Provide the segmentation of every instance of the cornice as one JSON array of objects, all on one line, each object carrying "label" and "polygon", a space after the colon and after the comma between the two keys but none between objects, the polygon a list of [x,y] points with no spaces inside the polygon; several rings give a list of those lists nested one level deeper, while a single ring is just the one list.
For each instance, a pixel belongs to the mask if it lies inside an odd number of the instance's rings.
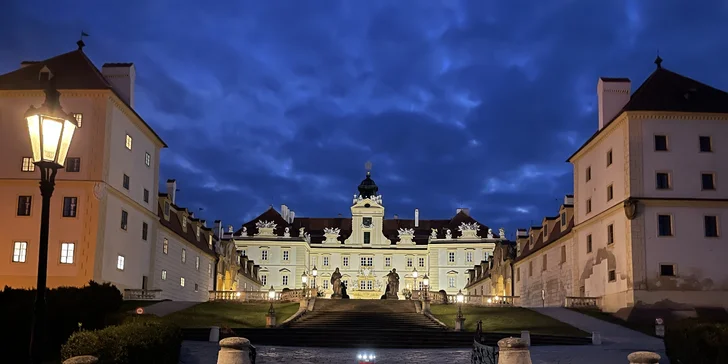
[{"label": "cornice", "polygon": [[166,146],[159,136],[152,131],[150,127],[146,122],[140,118],[138,114],[134,111],[114,93],[108,90],[108,100],[118,109],[130,120],[142,130],[145,135],[155,143],[158,148],[165,148]]},{"label": "cornice", "polygon": [[102,182],[105,186],[105,190],[117,197],[123,200],[128,204],[132,205],[139,210],[143,211],[147,216],[157,223],[159,223],[159,216],[139,203],[120,191],[119,191],[107,183],[106,182]]},{"label": "cornice", "polygon": [[574,164],[585,154],[589,153],[593,149],[603,140],[612,134],[621,125],[627,121],[629,116],[629,112],[622,112],[619,116],[602,129],[595,132],[596,136],[593,136],[593,139],[587,140],[585,145],[576,153],[569,158],[569,161]]},{"label": "cornice", "polygon": [[655,119],[678,120],[702,120],[706,121],[711,120],[719,120],[728,121],[728,114],[704,113],[676,112],[668,112],[632,111],[627,112],[629,119],[641,120],[642,119]]},{"label": "cornice", "polygon": [[[61,97],[103,97],[109,94],[109,90],[60,90],[61,94]],[[41,97],[45,94],[43,90],[0,90],[0,96],[5,97]]]}]

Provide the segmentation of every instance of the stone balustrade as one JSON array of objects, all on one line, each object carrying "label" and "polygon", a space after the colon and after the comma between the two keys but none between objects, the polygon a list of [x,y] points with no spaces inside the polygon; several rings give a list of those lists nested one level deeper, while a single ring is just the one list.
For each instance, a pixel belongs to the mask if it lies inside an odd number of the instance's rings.
[{"label": "stone balustrade", "polygon": [[[227,301],[250,302],[270,301],[269,297],[269,293],[266,289],[262,291],[209,291],[209,301]],[[295,289],[293,290],[287,290],[283,292],[276,292],[273,301],[290,302],[296,302],[305,298],[308,290],[308,297],[314,297],[316,293],[314,289],[309,289],[305,290],[301,289]]]},{"label": "stone balustrade", "polygon": [[[487,295],[463,295],[463,303],[468,304],[486,306],[500,307],[507,306],[520,306],[520,296],[509,296]],[[457,294],[448,294],[447,299],[449,303],[457,303]]]},{"label": "stone balustrade", "polygon": [[564,307],[571,308],[598,308],[601,302],[601,298],[597,297],[571,297],[567,296],[564,300]]},{"label": "stone balustrade", "polygon": [[123,296],[123,300],[141,300],[154,301],[161,300],[161,296],[162,290],[158,289],[153,290],[137,289],[124,289]]}]

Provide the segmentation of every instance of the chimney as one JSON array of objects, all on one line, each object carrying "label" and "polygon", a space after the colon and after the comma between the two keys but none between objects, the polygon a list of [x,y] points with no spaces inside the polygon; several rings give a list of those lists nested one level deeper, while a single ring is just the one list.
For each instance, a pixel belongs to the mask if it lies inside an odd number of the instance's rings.
[{"label": "chimney", "polygon": [[282,204],[281,207],[281,212],[282,218],[288,222],[289,220],[288,216],[289,214],[289,210],[287,206],[288,205]]},{"label": "chimney", "polygon": [[106,80],[111,83],[114,89],[125,102],[134,109],[134,106],[135,70],[133,63],[107,63],[102,66],[102,73]]},{"label": "chimney", "polygon": [[393,218],[396,220],[398,219],[398,214],[394,214]]},{"label": "chimney", "polygon": [[177,187],[176,180],[172,179],[168,179],[166,184],[167,188],[167,193],[169,198],[172,203],[172,204],[176,204],[175,199]]},{"label": "chimney", "polygon": [[214,231],[213,233],[220,239],[222,239],[223,234],[221,220],[215,220],[214,223]]},{"label": "chimney", "polygon": [[289,223],[292,223],[294,221],[295,217],[295,213],[294,211],[290,211],[290,219]]},{"label": "chimney", "polygon": [[526,229],[517,229],[517,235],[516,233],[517,238],[528,238],[528,233]]},{"label": "chimney", "polygon": [[417,208],[415,208],[414,215],[414,227],[419,227],[419,209]]},{"label": "chimney", "polygon": [[598,82],[597,91],[598,97],[599,131],[607,126],[609,122],[618,115],[618,114],[630,99],[631,81],[627,78],[611,78],[601,77]]},{"label": "chimney", "polygon": [[470,216],[469,210],[471,210],[468,208],[459,208],[456,210],[456,214],[463,212],[465,215]]},{"label": "chimney", "polygon": [[572,195],[566,195],[564,199],[564,205],[572,205],[573,207],[574,201],[574,196]]}]

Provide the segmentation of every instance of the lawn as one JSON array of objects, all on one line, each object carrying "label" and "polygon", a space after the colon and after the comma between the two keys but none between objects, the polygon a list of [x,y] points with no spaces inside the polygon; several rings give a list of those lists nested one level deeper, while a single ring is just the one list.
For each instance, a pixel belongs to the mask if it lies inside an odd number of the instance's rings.
[{"label": "lawn", "polygon": [[[225,302],[205,302],[181,311],[175,312],[163,318],[172,322],[183,328],[204,328],[214,326],[234,328],[264,328],[266,323],[265,316],[269,309],[270,305],[266,303],[247,303]],[[274,304],[278,323],[282,322],[294,314],[299,309],[299,303],[284,303],[282,304]]]},{"label": "lawn", "polygon": [[126,312],[135,310],[136,308],[149,306],[153,304],[161,302],[162,301],[140,300],[124,300],[126,301],[122,301],[122,303],[120,307],[119,312]]},{"label": "lawn", "polygon": [[[464,305],[462,309],[465,319],[465,331],[475,331],[478,321],[482,319],[484,332],[519,333],[523,330],[527,330],[534,334],[589,337],[587,333],[567,324],[531,310],[517,307],[488,307]],[[458,309],[456,304],[441,305],[431,305],[431,314],[450,327],[454,327]]]}]

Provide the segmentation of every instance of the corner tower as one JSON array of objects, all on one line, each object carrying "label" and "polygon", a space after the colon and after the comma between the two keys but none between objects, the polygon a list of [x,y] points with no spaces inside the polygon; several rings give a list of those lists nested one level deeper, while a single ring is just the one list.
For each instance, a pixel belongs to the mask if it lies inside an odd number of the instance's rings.
[{"label": "corner tower", "polygon": [[352,233],[349,238],[345,240],[345,244],[367,246],[373,246],[390,245],[391,243],[383,234],[384,210],[382,196],[378,194],[378,187],[371,177],[371,162],[367,162],[365,166],[367,171],[365,179],[359,184],[358,189],[359,193],[354,195],[353,202],[351,209],[352,217]]}]

